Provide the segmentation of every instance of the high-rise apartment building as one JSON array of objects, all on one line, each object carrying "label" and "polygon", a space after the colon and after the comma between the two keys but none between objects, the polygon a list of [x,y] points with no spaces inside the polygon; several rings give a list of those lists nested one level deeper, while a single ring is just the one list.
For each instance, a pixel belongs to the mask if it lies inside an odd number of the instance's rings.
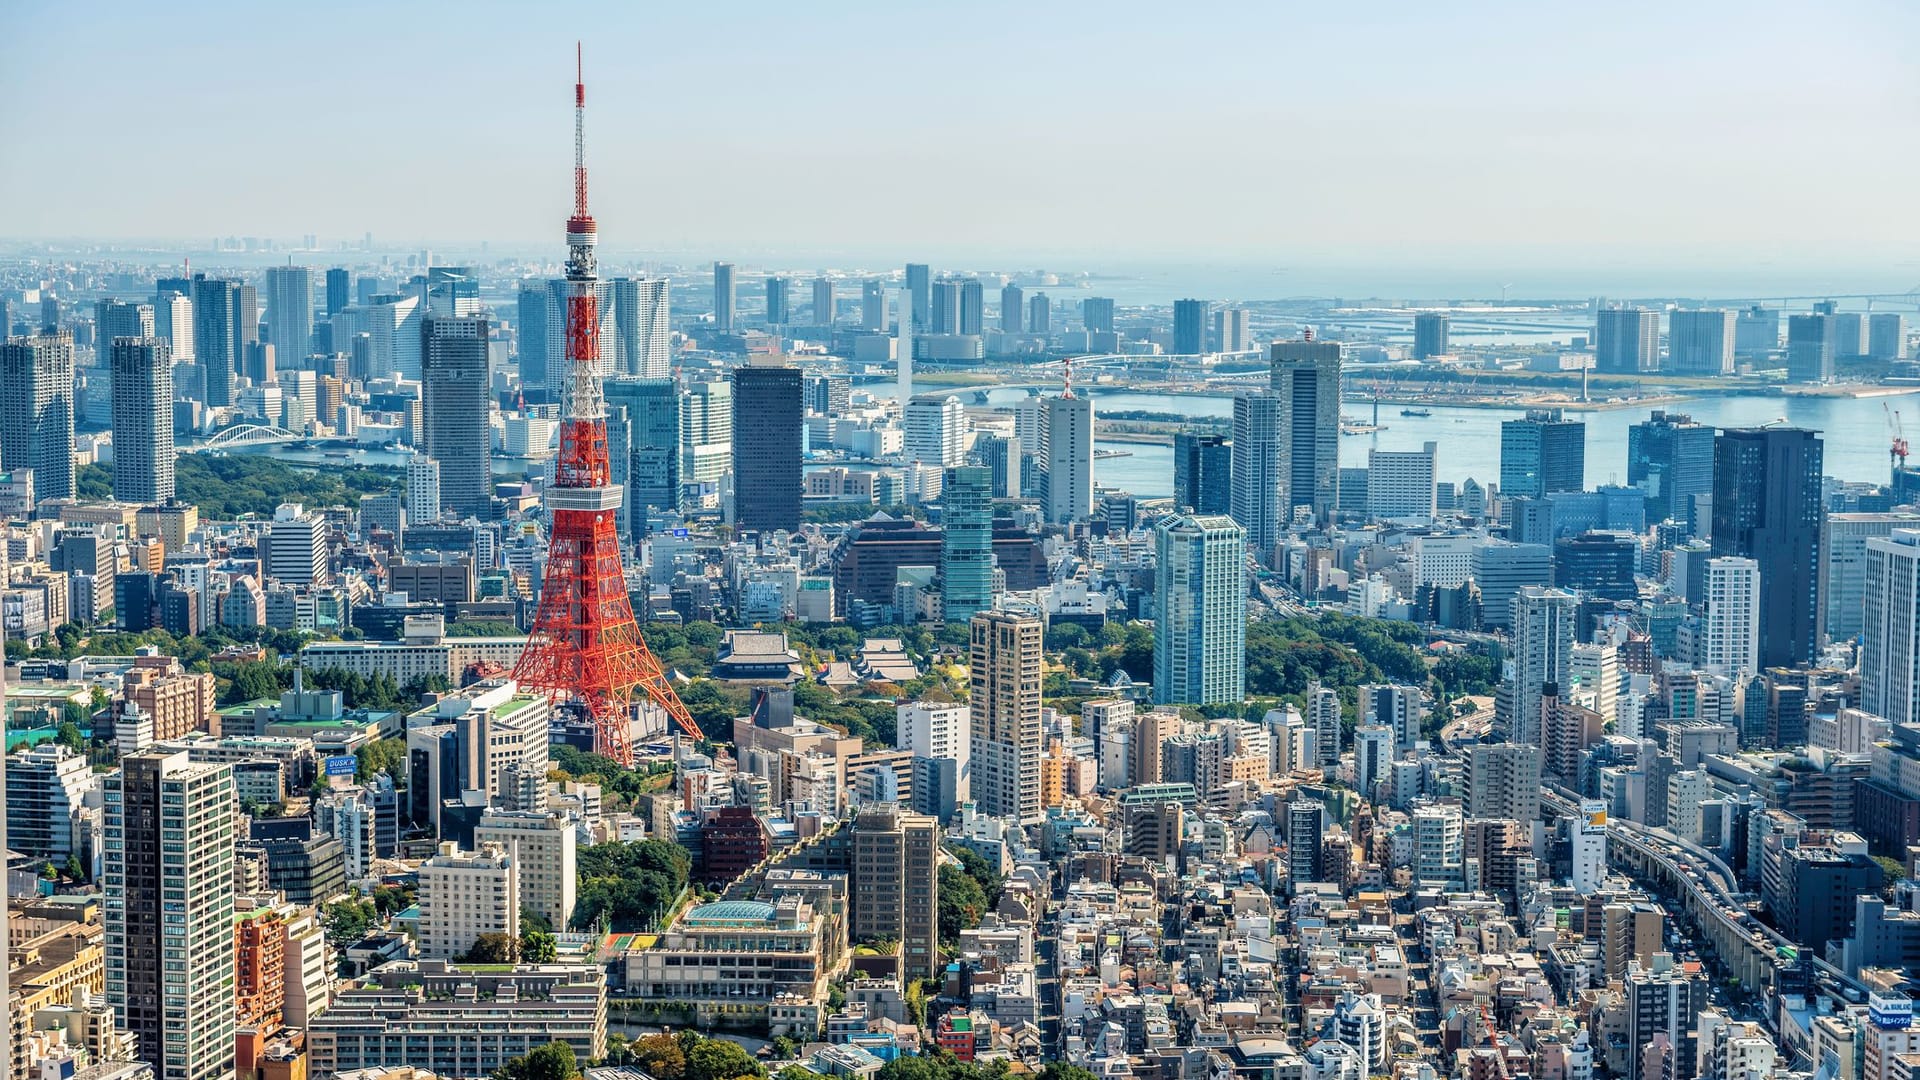
[{"label": "high-rise apartment building", "polygon": [[1740,556],[1756,560],[1760,575],[1760,669],[1810,664],[1816,657],[1819,602],[1817,587],[1823,508],[1821,501],[1823,446],[1815,431],[1795,428],[1726,429],[1716,439],[1710,551],[1715,556]]},{"label": "high-rise apartment building", "polygon": [[1413,331],[1414,335],[1412,357],[1416,360],[1424,360],[1449,354],[1450,321],[1447,315],[1440,313],[1420,313],[1415,315]]},{"label": "high-rise apartment building", "polygon": [[733,264],[725,262],[714,262],[713,267],[713,309],[714,329],[724,333],[733,331],[736,302],[735,269]]},{"label": "high-rise apartment building", "polygon": [[407,469],[406,504],[407,521],[411,524],[423,524],[439,520],[441,516],[442,499],[440,485],[441,469],[438,461],[424,453],[417,451],[410,456]]},{"label": "high-rise apartment building", "polygon": [[1768,309],[1755,305],[1738,313],[1735,325],[1735,356],[1750,356],[1768,353],[1780,347],[1780,310]]},{"label": "high-rise apartment building", "polygon": [[971,727],[970,710],[967,705],[916,702],[898,706],[896,710],[896,749],[907,750],[917,759],[953,762],[956,801],[965,801],[971,797]]},{"label": "high-rise apartment building", "polygon": [[1817,591],[1821,599],[1820,639],[1824,642],[1843,641],[1856,638],[1862,633],[1867,559],[1866,544],[1870,537],[1888,537],[1897,528],[1920,529],[1920,514],[1903,510],[1881,513],[1828,513],[1823,516]]},{"label": "high-rise apartment building", "polygon": [[154,337],[134,338],[115,338],[110,345],[114,449],[113,494],[118,501],[146,504],[170,503],[174,495],[175,452],[173,434],[172,364],[167,344]]},{"label": "high-rise apartment building", "polygon": [[1062,396],[1043,398],[1045,432],[1046,516],[1049,523],[1065,524],[1090,518],[1093,509],[1094,415],[1092,400],[1085,396]]},{"label": "high-rise apartment building", "polygon": [[[548,387],[549,310],[549,285],[544,282],[521,285],[517,297],[516,341],[519,371],[523,388],[544,388]],[[552,393],[557,397],[557,386]]]},{"label": "high-rise apartment building", "polygon": [[1629,426],[1628,437],[1627,485],[1639,488],[1646,494],[1649,524],[1670,520],[1690,521],[1695,499],[1712,495],[1714,427],[1695,423],[1690,416],[1655,409],[1648,420]]},{"label": "high-rise apartment building", "polygon": [[329,525],[319,512],[308,512],[302,504],[286,503],[276,508],[274,519],[268,527],[264,565],[267,576],[284,584],[308,585],[325,583],[329,577]]},{"label": "high-rise apartment building", "polygon": [[1281,478],[1284,508],[1309,507],[1316,521],[1326,522],[1332,513],[1337,496],[1341,374],[1341,353],[1339,343],[1309,340],[1274,342],[1270,350],[1270,389],[1279,397],[1278,414],[1284,466]]},{"label": "high-rise apartment building", "polygon": [[266,277],[267,299],[267,326],[270,343],[274,345],[279,363],[295,368],[312,350],[314,325],[312,276],[310,268],[298,266],[276,266],[268,268]]},{"label": "high-rise apartment building", "polygon": [[1533,822],[1540,817],[1542,754],[1540,746],[1518,743],[1473,744],[1469,749],[1466,764],[1466,812],[1468,817]]},{"label": "high-rise apartment building", "polygon": [[1109,334],[1114,332],[1114,303],[1111,298],[1091,297],[1081,301],[1081,317],[1084,328],[1091,333],[1105,333]]},{"label": "high-rise apartment building", "polygon": [[1234,398],[1231,447],[1231,515],[1246,530],[1249,544],[1262,551],[1269,549],[1286,529],[1292,517],[1285,496],[1287,458],[1281,419],[1283,399],[1271,390],[1237,394]]},{"label": "high-rise apartment building", "polygon": [[1628,307],[1603,309],[1597,313],[1595,341],[1595,371],[1605,374],[1631,374],[1658,370],[1659,313],[1652,310]]},{"label": "high-rise apartment building", "polygon": [[468,952],[483,933],[519,938],[521,893],[519,881],[519,860],[505,848],[491,843],[465,853],[453,842],[443,842],[436,856],[423,863],[418,870],[418,955],[425,960],[451,960]]},{"label": "high-rise apartment building", "polygon": [[1702,375],[1730,374],[1734,371],[1735,314],[1729,310],[1709,309],[1705,310],[1675,310],[1670,315],[1667,371],[1677,374]]},{"label": "high-rise apartment building", "polygon": [[803,417],[801,372],[776,358],[761,357],[732,371],[732,431],[753,433],[753,438],[733,440],[734,480],[734,522],[743,529],[795,531],[800,523],[803,485],[801,455]]},{"label": "high-rise apartment building", "polygon": [[664,380],[671,376],[671,357],[670,282],[664,278],[615,278],[611,284],[616,330],[615,371],[624,375]]},{"label": "high-rise apartment building", "polygon": [[1050,301],[1045,293],[1038,293],[1028,299],[1028,333],[1038,335],[1047,335],[1051,333],[1051,310]]},{"label": "high-rise apartment building", "polygon": [[76,495],[74,459],[74,347],[71,333],[62,332],[9,339],[0,345],[0,470],[32,469],[35,499],[71,498]]},{"label": "high-rise apartment building", "polygon": [[1831,314],[1794,314],[1788,318],[1787,368],[1790,380],[1794,382],[1813,383],[1831,382],[1835,374],[1837,353],[1837,329]]},{"label": "high-rise apartment building", "polygon": [[482,815],[474,831],[475,848],[482,850],[493,843],[514,859],[521,906],[542,915],[557,932],[568,929],[577,896],[577,838],[574,823],[563,814],[536,810],[515,811],[493,810]]},{"label": "high-rise apartment building", "polygon": [[155,336],[155,310],[152,304],[136,304],[107,298],[96,303],[94,337],[97,356],[103,356],[114,340],[121,337],[146,338]]},{"label": "high-rise apartment building", "polygon": [[1284,835],[1288,854],[1289,881],[1297,889],[1298,884],[1323,880],[1322,840],[1327,824],[1326,807],[1320,802],[1301,799],[1287,804]]},{"label": "high-rise apartment building", "polygon": [[151,1064],[158,1080],[217,1080],[233,1076],[236,1030],[234,902],[235,896],[235,788],[229,764],[192,763],[187,752],[146,751],[122,758],[119,771],[106,774],[104,879],[106,939],[106,995],[124,1029],[136,1036],[139,1058]]},{"label": "high-rise apartment building", "polygon": [[1905,315],[1895,312],[1875,312],[1868,316],[1868,332],[1867,357],[1879,361],[1906,359],[1908,355]]},{"label": "high-rise apartment building", "polygon": [[958,279],[944,278],[933,283],[931,287],[929,332],[933,334],[959,334],[961,308],[961,283]]},{"label": "high-rise apartment building", "polygon": [[[1630,960],[1625,978],[1628,1048],[1625,1080],[1665,1080],[1669,1076],[1686,1076],[1696,1059],[1699,1014],[1707,999],[1707,982],[1703,973],[1677,967],[1667,953],[1658,953],[1649,968]],[[1644,1067],[1648,1058],[1657,1061],[1666,1056],[1656,1049],[1654,1054],[1646,1053],[1657,1041],[1669,1051],[1673,1070],[1658,1077],[1648,1075]]]},{"label": "high-rise apartment building", "polygon": [[831,326],[834,322],[834,282],[829,278],[823,276],[814,279],[811,284],[813,325],[818,326]]},{"label": "high-rise apartment building", "polygon": [[1176,510],[1204,514],[1231,514],[1233,489],[1232,476],[1232,446],[1225,436],[1182,432],[1174,435],[1174,505]]},{"label": "high-rise apartment building", "polygon": [[1210,305],[1207,301],[1195,299],[1176,300],[1173,307],[1173,346],[1171,351],[1176,355],[1196,355],[1206,351],[1206,322]]},{"label": "high-rise apartment building", "polygon": [[976,278],[966,278],[959,283],[959,302],[957,332],[966,335],[981,335],[984,331],[984,305],[983,284]]},{"label": "high-rise apartment building", "polygon": [[883,332],[887,326],[887,305],[885,287],[879,279],[869,279],[862,283],[862,329],[871,332]]},{"label": "high-rise apartment building", "polygon": [[1541,746],[1541,699],[1546,685],[1563,688],[1569,685],[1579,603],[1578,596],[1565,590],[1524,585],[1515,592],[1511,600],[1513,681],[1503,686],[1500,700],[1496,701],[1496,723],[1509,743]]},{"label": "high-rise apartment building", "polygon": [[964,407],[957,396],[928,395],[908,402],[903,415],[903,445],[906,456],[911,460],[939,468],[947,468],[962,464],[966,456],[968,421]]},{"label": "high-rise apartment building", "polygon": [[1043,626],[1038,618],[1002,611],[977,612],[970,625],[971,738],[972,794],[983,813],[1026,821],[1038,821],[1043,813],[1040,779],[1043,746],[1041,726]]},{"label": "high-rise apartment building", "polygon": [[1251,314],[1247,309],[1238,307],[1223,307],[1214,311],[1213,330],[1214,344],[1218,351],[1225,353],[1238,353],[1254,349],[1251,328]]},{"label": "high-rise apartment building", "polygon": [[1371,449],[1368,456],[1368,472],[1365,503],[1367,516],[1372,520],[1430,523],[1437,513],[1436,469],[1437,465],[1437,442],[1429,441],[1418,451],[1391,451]]},{"label": "high-rise apartment building", "polygon": [[247,335],[244,325],[246,314],[241,283],[227,279],[211,279],[197,274],[192,281],[193,336],[195,361],[200,370],[206,405],[212,409],[234,405],[233,382]]},{"label": "high-rise apartment building", "polygon": [[491,403],[488,344],[489,324],[484,317],[435,317],[422,321],[421,381],[424,451],[440,464],[440,506],[433,511],[451,510],[460,517],[492,518]]},{"label": "high-rise apartment building", "polygon": [[901,812],[896,806],[864,808],[854,819],[851,836],[852,868],[850,879],[851,937],[863,941],[890,939],[898,942],[902,976],[907,979],[930,979],[942,967],[938,952],[938,871],[941,837],[940,824],[930,816]]},{"label": "high-rise apartment building", "polygon": [[1538,498],[1550,492],[1584,490],[1585,423],[1566,419],[1561,409],[1548,409],[1529,409],[1522,419],[1502,421],[1501,429],[1500,470],[1500,494],[1509,498],[1531,497]]},{"label": "high-rise apartment building", "polygon": [[904,276],[905,288],[910,295],[912,323],[916,330],[923,333],[931,331],[931,294],[932,278],[929,264],[910,264],[905,265]]},{"label": "high-rise apartment building", "polygon": [[957,466],[946,469],[941,497],[943,534],[941,556],[943,619],[948,622],[970,621],[977,612],[992,607],[994,573],[992,479],[989,469],[979,466]]},{"label": "high-rise apartment building", "polygon": [[790,279],[779,275],[770,275],[765,279],[766,299],[766,311],[765,322],[770,327],[779,327],[791,324],[790,297]]},{"label": "high-rise apartment building", "polygon": [[1024,312],[1024,290],[1017,284],[1010,282],[1002,287],[999,314],[1001,332],[1009,334],[1019,334],[1023,328]]},{"label": "high-rise apartment building", "polygon": [[1695,659],[1696,665],[1711,673],[1743,680],[1759,672],[1761,579],[1758,564],[1751,558],[1724,556],[1707,559],[1703,583],[1705,599],[1700,638],[1702,655]]},{"label": "high-rise apartment building", "polygon": [[1221,514],[1166,517],[1156,526],[1157,578],[1155,597],[1154,690],[1155,703],[1190,705],[1237,704],[1244,698],[1246,609],[1245,532],[1232,518]]},{"label": "high-rise apartment building", "polygon": [[1860,657],[1861,707],[1898,725],[1920,722],[1920,632],[1920,528],[1903,528],[1866,540],[1866,555],[1862,645]]}]

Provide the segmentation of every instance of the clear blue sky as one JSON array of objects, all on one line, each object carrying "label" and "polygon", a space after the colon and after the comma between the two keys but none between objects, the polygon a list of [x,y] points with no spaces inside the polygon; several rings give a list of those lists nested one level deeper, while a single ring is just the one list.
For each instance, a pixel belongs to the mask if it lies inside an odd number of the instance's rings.
[{"label": "clear blue sky", "polygon": [[567,207],[573,39],[586,38],[593,203],[609,248],[797,260],[868,256],[1271,259],[1339,256],[1382,263],[1511,260],[1742,266],[1787,260],[1913,277],[1920,166],[1920,6],[1908,3],[1302,4],[1031,3],[393,4],[343,3],[11,4],[0,21],[0,237],[203,238],[219,235],[377,237],[393,242],[555,247]]}]

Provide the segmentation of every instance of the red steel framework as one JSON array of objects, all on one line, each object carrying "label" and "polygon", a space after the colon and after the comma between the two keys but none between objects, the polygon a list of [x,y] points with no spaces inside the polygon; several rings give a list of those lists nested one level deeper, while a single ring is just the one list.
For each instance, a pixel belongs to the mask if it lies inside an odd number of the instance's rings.
[{"label": "red steel framework", "polygon": [[617,521],[624,490],[612,483],[601,382],[596,258],[597,227],[588,210],[584,144],[584,85],[576,46],[574,210],[567,224],[569,255],[566,270],[564,415],[555,478],[544,499],[552,519],[549,551],[540,604],[527,645],[513,669],[513,678],[522,686],[557,698],[565,694],[593,719],[596,751],[628,767],[635,763],[629,725],[637,694],[644,693],[671,714],[682,731],[695,740],[704,737],[641,637],[633,614],[621,557]]}]

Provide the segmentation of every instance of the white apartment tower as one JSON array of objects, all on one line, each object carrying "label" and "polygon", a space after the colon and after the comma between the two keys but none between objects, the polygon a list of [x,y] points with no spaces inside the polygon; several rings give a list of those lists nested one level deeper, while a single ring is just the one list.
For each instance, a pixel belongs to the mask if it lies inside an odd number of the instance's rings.
[{"label": "white apartment tower", "polygon": [[1863,640],[1860,655],[1861,707],[1897,725],[1920,722],[1920,682],[1915,677],[1920,668],[1920,529],[1896,529],[1888,536],[1867,539]]},{"label": "white apartment tower", "polygon": [[1700,641],[1703,654],[1697,665],[1714,674],[1738,678],[1758,673],[1760,651],[1760,573],[1757,561],[1741,557],[1724,556],[1707,560],[1704,580],[1705,608]]},{"label": "white apartment tower", "polygon": [[474,832],[476,846],[497,845],[515,859],[522,906],[543,915],[556,931],[567,930],[576,902],[576,869],[577,835],[572,823],[563,814],[538,811],[490,811],[482,816]]},{"label": "white apartment tower", "polygon": [[441,843],[438,854],[421,866],[418,873],[419,933],[418,949],[421,959],[451,960],[468,952],[482,934],[502,934],[517,938],[520,932],[519,913],[521,902],[516,859],[504,849],[491,843],[474,852],[462,852],[454,842]]}]

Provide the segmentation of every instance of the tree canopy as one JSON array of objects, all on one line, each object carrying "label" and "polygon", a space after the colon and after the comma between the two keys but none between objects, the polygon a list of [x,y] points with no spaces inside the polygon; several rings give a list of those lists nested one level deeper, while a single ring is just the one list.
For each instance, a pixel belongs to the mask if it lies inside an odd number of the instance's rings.
[{"label": "tree canopy", "polygon": [[691,862],[686,850],[669,841],[654,839],[632,842],[611,841],[583,848],[577,855],[578,888],[572,921],[575,929],[591,929],[604,919],[612,931],[640,931],[664,917],[688,884]]}]

